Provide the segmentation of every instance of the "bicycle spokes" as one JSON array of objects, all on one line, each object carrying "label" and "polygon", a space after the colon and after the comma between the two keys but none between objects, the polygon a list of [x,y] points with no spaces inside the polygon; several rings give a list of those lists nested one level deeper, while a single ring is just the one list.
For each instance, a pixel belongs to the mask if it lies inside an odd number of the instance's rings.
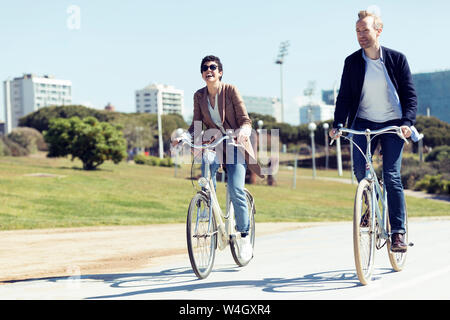
[{"label": "bicycle spokes", "polygon": [[360,183],[356,192],[353,223],[353,234],[354,250],[356,270],[358,275],[358,277],[362,284],[366,284],[370,281],[373,268],[373,264],[375,244],[375,228],[376,222],[374,218],[374,212],[372,206],[372,198],[368,180],[364,179]]},{"label": "bicycle spokes", "polygon": [[205,278],[211,271],[214,260],[217,235],[215,228],[214,218],[209,207],[207,198],[202,193],[198,193],[192,200],[188,212],[186,229],[187,233],[187,240],[189,256],[192,267],[196,275],[200,278]]}]

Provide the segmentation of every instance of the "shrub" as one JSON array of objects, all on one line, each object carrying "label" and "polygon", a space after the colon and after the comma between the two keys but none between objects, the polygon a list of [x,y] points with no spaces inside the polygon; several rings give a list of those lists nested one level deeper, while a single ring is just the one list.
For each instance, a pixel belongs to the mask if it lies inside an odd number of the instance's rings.
[{"label": "shrub", "polygon": [[416,183],[414,190],[424,190],[429,193],[450,194],[450,181],[442,178],[442,175],[425,175],[425,177]]},{"label": "shrub", "polygon": [[0,155],[11,156],[27,156],[30,152],[25,148],[20,145],[7,137],[3,136],[0,139],[2,142],[2,154],[0,154]]},{"label": "shrub", "polygon": [[136,155],[135,154],[133,161],[137,164],[147,164],[147,159],[148,157],[144,155],[140,154]]},{"label": "shrub", "polygon": [[441,161],[435,161],[431,163],[430,164],[432,168],[436,169],[439,174],[442,174],[443,178],[449,180],[450,180],[450,158],[447,158]]},{"label": "shrub", "polygon": [[409,189],[413,189],[418,181],[427,175],[433,175],[437,174],[437,170],[426,164],[422,162],[422,164],[410,166],[402,166],[401,174],[401,178],[404,188]]},{"label": "shrub", "polygon": [[140,164],[154,166],[168,167],[172,167],[175,165],[174,164],[171,157],[168,157],[161,159],[159,157],[151,156],[146,156],[142,154],[139,154],[134,157],[134,160],[136,164]]},{"label": "shrub", "polygon": [[436,147],[426,156],[425,161],[429,162],[434,161],[442,161],[450,158],[450,146],[444,145]]},{"label": "shrub", "polygon": [[47,146],[45,142],[42,134],[37,130],[33,128],[23,127],[19,127],[14,129],[7,137],[28,151],[28,153],[34,153],[39,150],[40,151],[47,151]]}]

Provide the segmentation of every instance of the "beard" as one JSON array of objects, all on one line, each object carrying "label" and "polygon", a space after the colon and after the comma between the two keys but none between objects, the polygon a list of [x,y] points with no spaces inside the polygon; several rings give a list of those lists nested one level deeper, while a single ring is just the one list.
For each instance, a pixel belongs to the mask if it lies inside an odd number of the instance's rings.
[{"label": "beard", "polygon": [[365,49],[373,46],[376,43],[372,40],[368,39],[364,39],[362,40],[358,40],[358,42],[361,48]]}]

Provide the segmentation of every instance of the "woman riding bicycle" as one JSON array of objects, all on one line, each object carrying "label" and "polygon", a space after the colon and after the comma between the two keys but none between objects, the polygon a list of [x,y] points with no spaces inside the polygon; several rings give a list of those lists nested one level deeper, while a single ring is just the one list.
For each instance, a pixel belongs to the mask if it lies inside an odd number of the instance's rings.
[{"label": "woman riding bicycle", "polygon": [[[210,55],[203,58],[200,66],[202,77],[207,85],[199,90],[194,94],[193,122],[184,136],[191,140],[193,136],[196,142],[200,136],[204,125],[207,129],[202,138],[216,138],[231,133],[236,137],[237,143],[243,146],[243,150],[234,146],[227,145],[223,148],[217,148],[217,157],[211,167],[211,175],[215,184],[215,175],[221,164],[227,170],[227,186],[235,214],[237,231],[241,233],[241,237],[239,241],[241,256],[249,260],[254,253],[248,235],[249,227],[249,220],[246,196],[244,189],[246,171],[247,167],[262,178],[261,169],[257,163],[254,151],[249,138],[252,132],[251,121],[248,115],[242,98],[236,87],[222,82],[223,68],[221,61],[218,57]],[[202,176],[204,173],[204,163],[202,163]]]},{"label": "woman riding bicycle", "polygon": [[[347,123],[352,129],[359,130],[369,129],[374,130],[393,125],[400,126],[405,137],[411,137],[411,127],[415,122],[417,107],[417,99],[411,74],[406,57],[397,51],[380,46],[379,37],[383,29],[383,25],[379,17],[366,11],[360,11],[356,25],[357,39],[362,48],[346,58],[341,81],[340,89],[336,104],[333,127],[329,133],[331,137],[336,137],[338,125]],[[406,209],[400,173],[403,145],[403,140],[396,135],[383,135],[375,138],[371,146],[375,148],[380,140],[383,156],[383,175],[388,197],[388,208],[392,234],[392,243],[391,250],[395,252],[405,252],[408,245],[404,242]],[[358,152],[354,152],[353,169],[358,182],[365,177],[365,160],[363,155]],[[362,150],[366,150],[366,137],[362,135],[353,136],[353,140]]]}]

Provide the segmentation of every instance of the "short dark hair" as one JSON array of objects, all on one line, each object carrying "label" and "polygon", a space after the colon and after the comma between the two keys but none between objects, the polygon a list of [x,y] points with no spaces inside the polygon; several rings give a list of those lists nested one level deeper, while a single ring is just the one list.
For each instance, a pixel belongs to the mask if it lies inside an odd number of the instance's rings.
[{"label": "short dark hair", "polygon": [[[219,58],[219,57],[212,55],[207,55],[209,56],[205,56],[202,60],[200,68],[201,74],[202,72],[202,66],[207,62],[213,62],[217,63],[219,71],[219,72],[223,72],[223,67],[221,62]],[[222,80],[222,76],[220,76],[219,80]]]}]

